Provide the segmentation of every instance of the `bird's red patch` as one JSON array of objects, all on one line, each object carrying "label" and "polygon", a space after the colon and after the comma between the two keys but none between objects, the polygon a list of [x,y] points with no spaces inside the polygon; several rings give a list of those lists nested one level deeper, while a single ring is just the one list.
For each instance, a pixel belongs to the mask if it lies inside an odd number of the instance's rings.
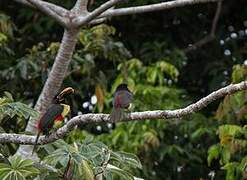
[{"label": "bird's red patch", "polygon": [[56,116],[55,121],[63,121],[64,119],[65,118],[61,115],[57,115],[59,116]]},{"label": "bird's red patch", "polygon": [[[36,125],[36,127],[39,131],[40,130],[41,120],[43,116],[43,114],[39,119]],[[64,119],[65,118],[61,115],[57,115],[59,116],[56,116],[55,121],[63,121]]]},{"label": "bird's red patch", "polygon": [[37,122],[36,127],[39,131],[40,130],[40,126],[41,120],[43,116],[43,114],[41,114],[38,121]]},{"label": "bird's red patch", "polygon": [[39,120],[36,125],[36,128],[39,129],[40,129],[40,120]]},{"label": "bird's red patch", "polygon": [[116,105],[115,103],[116,108],[120,108],[121,106],[121,98],[119,94],[116,98]]}]

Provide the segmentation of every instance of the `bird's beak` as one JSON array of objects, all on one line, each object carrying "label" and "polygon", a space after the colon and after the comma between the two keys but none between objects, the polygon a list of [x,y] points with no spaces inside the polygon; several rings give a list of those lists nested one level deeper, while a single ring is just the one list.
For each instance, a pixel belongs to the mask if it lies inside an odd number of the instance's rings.
[{"label": "bird's beak", "polygon": [[64,89],[58,94],[60,95],[56,96],[60,99],[63,99],[65,95],[66,96],[69,95],[75,92],[75,91],[72,87],[68,87]]}]

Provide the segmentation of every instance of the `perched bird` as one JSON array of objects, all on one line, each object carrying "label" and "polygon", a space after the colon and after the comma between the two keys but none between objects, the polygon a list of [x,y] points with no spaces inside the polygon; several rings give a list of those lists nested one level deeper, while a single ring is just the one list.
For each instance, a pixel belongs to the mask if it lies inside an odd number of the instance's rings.
[{"label": "perched bird", "polygon": [[115,122],[124,118],[125,112],[124,114],[124,109],[127,109],[130,105],[133,99],[133,93],[128,89],[127,84],[120,84],[117,88],[114,94],[113,101],[113,109],[110,115],[110,121]]},{"label": "perched bird", "polygon": [[65,117],[70,111],[70,106],[66,104],[64,104],[65,100],[65,97],[73,93],[74,93],[74,89],[70,87],[66,88],[64,90],[54,97],[52,103],[45,113],[42,115],[38,122],[37,126],[38,132],[33,149],[32,153],[32,155],[36,147],[39,137],[41,134],[48,135],[52,129],[57,129],[62,126]]}]

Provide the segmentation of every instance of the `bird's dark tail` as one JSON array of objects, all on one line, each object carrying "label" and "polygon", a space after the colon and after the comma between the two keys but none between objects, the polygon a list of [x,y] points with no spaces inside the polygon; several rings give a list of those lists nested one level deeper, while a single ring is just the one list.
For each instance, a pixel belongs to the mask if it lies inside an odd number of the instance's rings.
[{"label": "bird's dark tail", "polygon": [[32,152],[32,156],[36,148],[38,140],[40,136],[41,132],[39,131],[36,137],[34,146]]},{"label": "bird's dark tail", "polygon": [[113,109],[110,115],[110,121],[112,122],[116,122],[122,120],[124,117],[124,110],[121,108],[113,108]]}]

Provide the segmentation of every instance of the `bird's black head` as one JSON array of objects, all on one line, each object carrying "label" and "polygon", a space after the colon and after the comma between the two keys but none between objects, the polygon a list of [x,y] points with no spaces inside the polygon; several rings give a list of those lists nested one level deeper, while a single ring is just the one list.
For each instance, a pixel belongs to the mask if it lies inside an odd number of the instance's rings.
[{"label": "bird's black head", "polygon": [[129,91],[127,84],[123,83],[119,85],[116,89],[116,91],[123,90],[128,90]]},{"label": "bird's black head", "polygon": [[53,98],[53,103],[55,104],[59,104],[64,102],[65,98],[75,92],[75,90],[73,88],[69,87],[68,87],[64,89]]}]

